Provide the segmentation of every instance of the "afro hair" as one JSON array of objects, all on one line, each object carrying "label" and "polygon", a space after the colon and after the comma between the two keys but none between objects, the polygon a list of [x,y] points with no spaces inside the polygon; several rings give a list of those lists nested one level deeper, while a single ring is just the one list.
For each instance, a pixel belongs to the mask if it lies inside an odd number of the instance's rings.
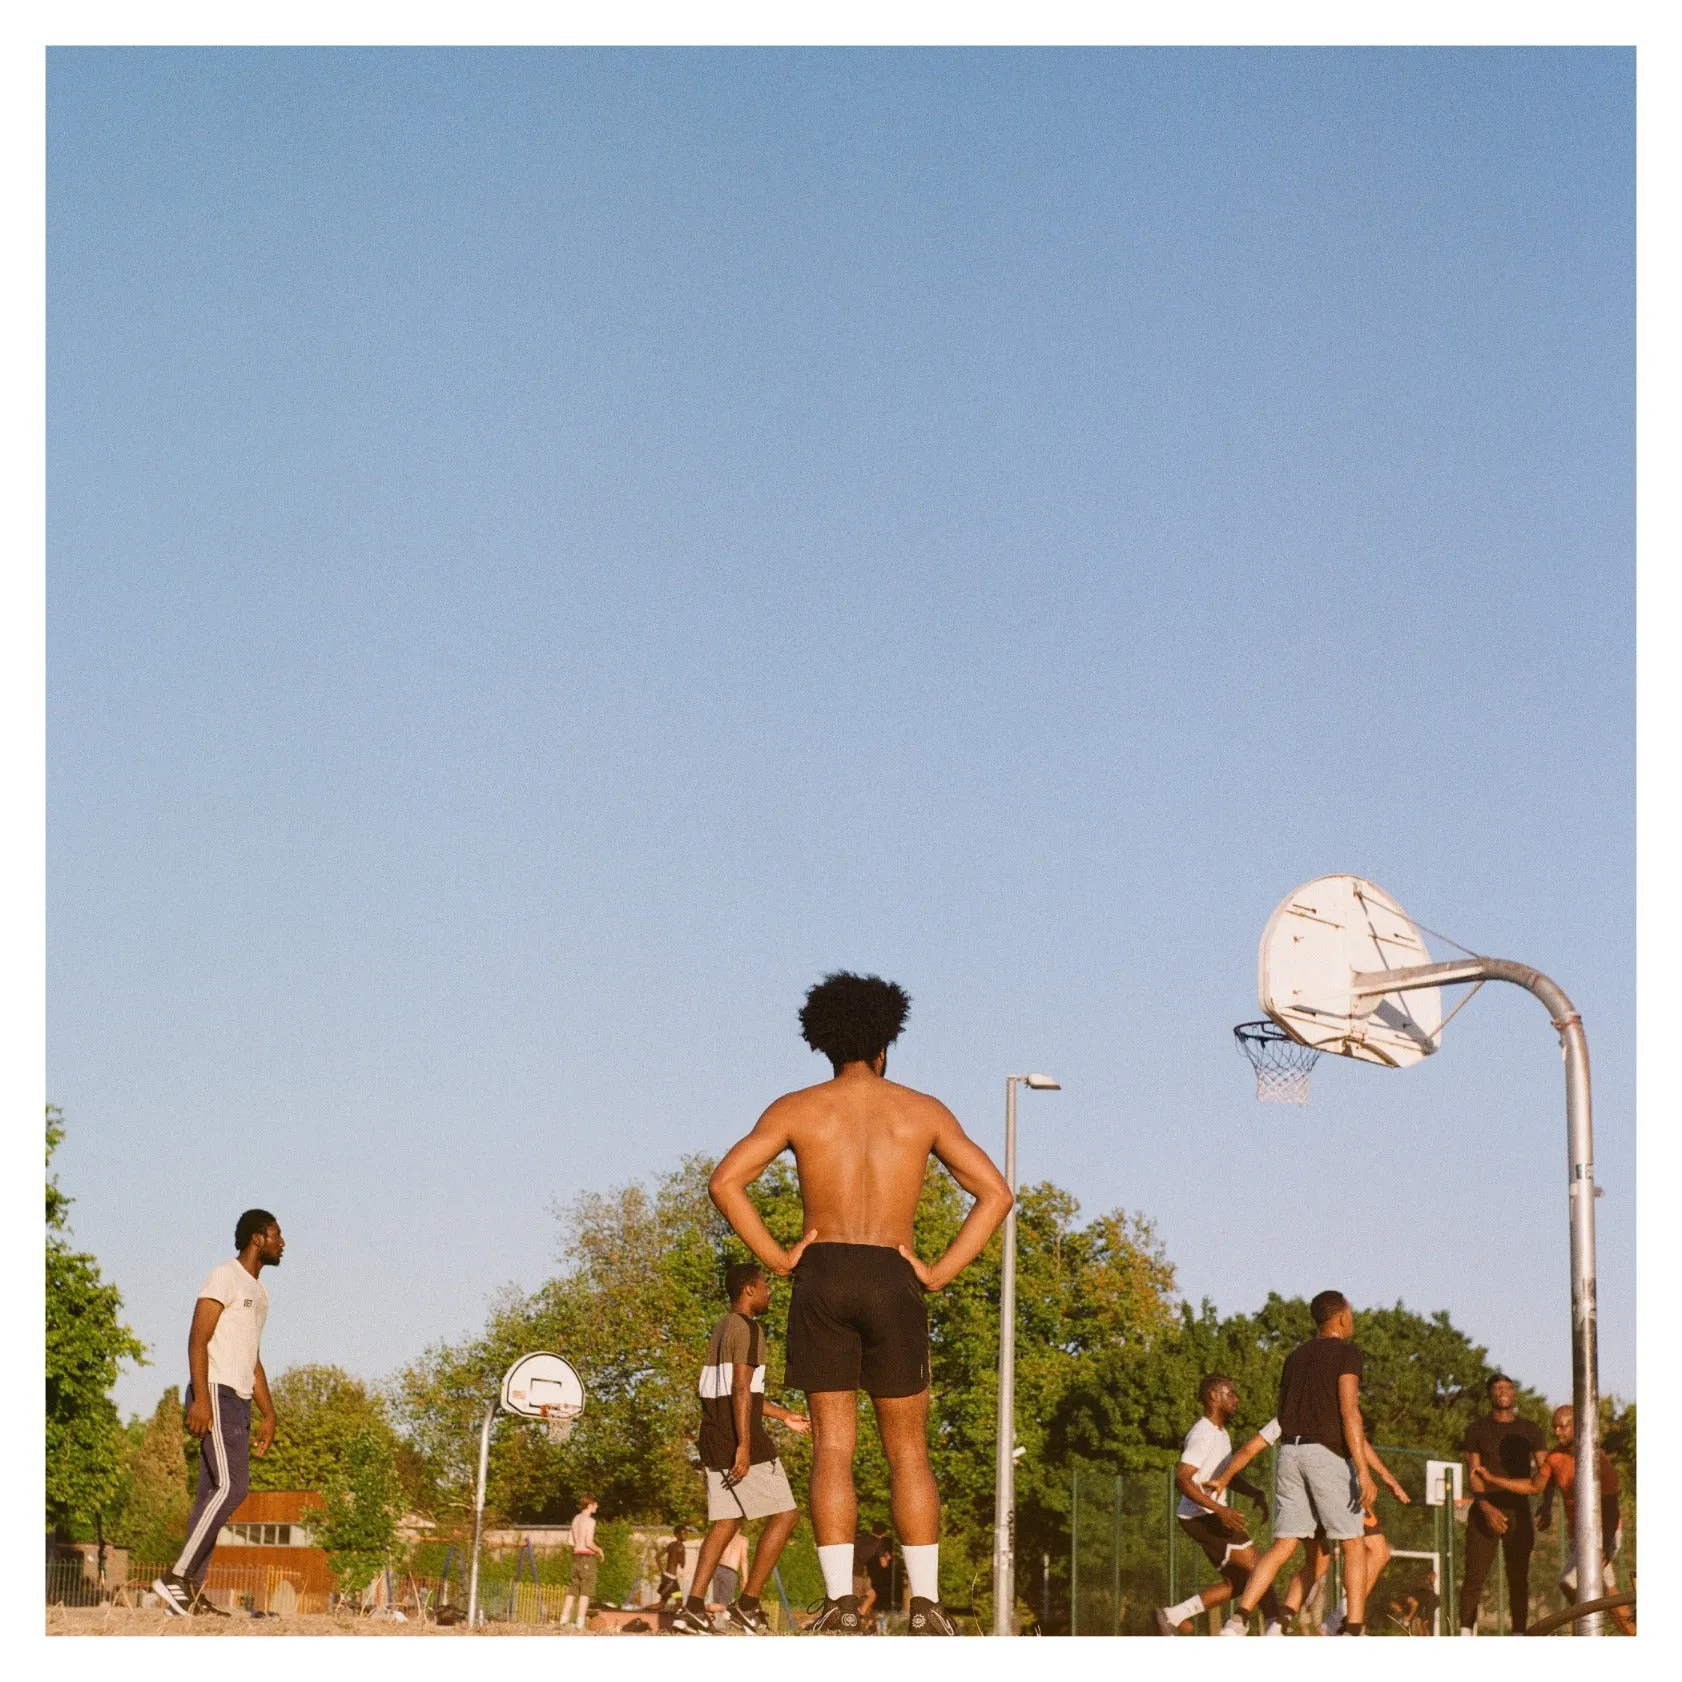
[{"label": "afro hair", "polygon": [[905,1023],[912,1000],[902,987],[877,977],[839,971],[827,975],[809,990],[799,1017],[803,1038],[810,1047],[828,1057],[837,1073],[849,1062],[871,1062],[897,1039]]}]

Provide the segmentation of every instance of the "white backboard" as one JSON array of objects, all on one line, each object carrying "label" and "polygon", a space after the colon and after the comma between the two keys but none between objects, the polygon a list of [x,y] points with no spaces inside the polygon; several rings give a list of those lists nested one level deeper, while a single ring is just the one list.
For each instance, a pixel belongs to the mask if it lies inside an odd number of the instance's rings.
[{"label": "white backboard", "polygon": [[519,1416],[533,1418],[553,1417],[544,1410],[562,1410],[574,1417],[582,1413],[585,1402],[584,1386],[574,1370],[561,1356],[548,1352],[538,1352],[524,1355],[509,1368],[502,1381],[501,1404],[504,1411]]},{"label": "white backboard", "polygon": [[[1462,1464],[1458,1461],[1427,1460],[1425,1503],[1432,1506],[1443,1506],[1446,1500],[1460,1500],[1462,1485]],[[1452,1493],[1445,1495],[1445,1484]]]},{"label": "white backboard", "polygon": [[1263,1011],[1297,1040],[1315,1049],[1391,1067],[1409,1066],[1437,1050],[1442,1018],[1440,988],[1427,988],[1402,993],[1356,996],[1351,986],[1354,974],[1423,965],[1433,961],[1422,937],[1395,901],[1372,883],[1353,875],[1322,876],[1294,890],[1273,913],[1261,940],[1258,963],[1258,991]]}]

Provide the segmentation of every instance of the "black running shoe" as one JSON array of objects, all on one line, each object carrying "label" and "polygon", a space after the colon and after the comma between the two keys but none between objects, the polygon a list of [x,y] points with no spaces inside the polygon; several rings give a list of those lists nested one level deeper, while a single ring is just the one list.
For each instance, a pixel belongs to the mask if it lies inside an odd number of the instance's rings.
[{"label": "black running shoe", "polygon": [[202,1587],[194,1589],[190,1612],[194,1616],[230,1617],[231,1613],[215,1605],[205,1594]]},{"label": "black running shoe", "polygon": [[857,1635],[862,1633],[862,1622],[858,1609],[858,1598],[850,1594],[836,1599],[825,1598],[822,1609],[817,1618],[807,1626],[805,1633],[823,1635]]},{"label": "black running shoe", "polygon": [[685,1604],[680,1606],[674,1615],[670,1626],[672,1633],[679,1635],[711,1635],[715,1633],[713,1625],[704,1612],[698,1613]]},{"label": "black running shoe", "polygon": [[751,1635],[768,1635],[772,1633],[768,1618],[762,1607],[746,1607],[738,1600],[727,1609],[727,1617],[730,1629],[736,1632]]},{"label": "black running shoe", "polygon": [[193,1603],[197,1592],[192,1583],[170,1571],[154,1580],[151,1586],[161,1605],[172,1616],[187,1617],[192,1615]]},{"label": "black running shoe", "polygon": [[910,1603],[909,1634],[913,1636],[958,1636],[960,1632],[947,1610],[937,1602],[914,1596]]}]

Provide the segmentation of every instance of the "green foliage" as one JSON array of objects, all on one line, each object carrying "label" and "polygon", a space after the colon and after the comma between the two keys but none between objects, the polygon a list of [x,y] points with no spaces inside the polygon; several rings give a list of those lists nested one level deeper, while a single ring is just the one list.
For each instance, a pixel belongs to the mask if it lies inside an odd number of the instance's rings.
[{"label": "green foliage", "polygon": [[276,1437],[266,1457],[251,1459],[252,1488],[259,1490],[311,1490],[324,1493],[341,1475],[351,1446],[365,1430],[382,1440],[386,1454],[395,1461],[400,1446],[381,1399],[358,1380],[332,1365],[306,1364],[287,1369],[270,1387],[277,1418]]},{"label": "green foliage", "polygon": [[389,1431],[369,1422],[355,1431],[325,1485],[325,1512],[315,1535],[326,1552],[339,1591],[356,1592],[366,1587],[386,1564],[402,1507],[402,1492],[397,1474],[395,1454]]},{"label": "green foliage", "polygon": [[699,1520],[702,1508],[701,1481],[688,1458],[698,1426],[695,1380],[708,1331],[725,1308],[721,1265],[741,1253],[705,1194],[710,1164],[691,1158],[650,1193],[639,1185],[581,1197],[570,1207],[564,1272],[528,1297],[510,1292],[494,1307],[484,1334],[462,1345],[437,1345],[398,1377],[396,1388],[403,1421],[433,1485],[433,1516],[462,1518],[470,1510],[480,1422],[507,1366],[523,1352],[545,1348],[559,1350],[579,1369],[588,1387],[589,1409],[568,1444],[552,1446],[538,1427],[502,1419],[493,1436],[487,1505],[494,1519],[559,1522],[570,1519],[584,1493],[596,1493],[605,1515]]},{"label": "green foliage", "polygon": [[[111,1506],[122,1484],[125,1439],[110,1392],[124,1360],[144,1364],[146,1350],[121,1319],[122,1298],[116,1287],[103,1280],[96,1257],[72,1250],[66,1240],[69,1199],[50,1175],[46,1187],[45,1306],[46,1426],[45,1430],[46,1518],[50,1524],[74,1526],[88,1523]],[[62,1115],[54,1106],[46,1107],[46,1154],[48,1165],[63,1136]]]},{"label": "green foliage", "polygon": [[[505,1368],[524,1351],[552,1347],[574,1362],[589,1388],[588,1410],[569,1444],[552,1447],[535,1428],[503,1419],[494,1434],[487,1500],[493,1522],[564,1522],[591,1491],[613,1518],[704,1524],[704,1484],[691,1458],[698,1417],[695,1381],[709,1328],[723,1311],[722,1269],[748,1254],[705,1195],[711,1162],[691,1157],[649,1190],[635,1185],[572,1203],[559,1274],[529,1296],[508,1292],[477,1339],[435,1347],[399,1377],[395,1392],[425,1511],[459,1527],[469,1514],[480,1420]],[[1018,1208],[1018,1507],[1019,1556],[1051,1555],[1060,1594],[1066,1569],[1071,1468],[1077,1464],[1127,1471],[1171,1468],[1198,1409],[1197,1382],[1211,1370],[1232,1375],[1244,1400],[1233,1433],[1241,1440],[1273,1415],[1284,1357],[1314,1332],[1306,1300],[1271,1295],[1256,1313],[1224,1316],[1174,1301],[1174,1273],[1146,1219],[1119,1211],[1082,1222],[1076,1199],[1051,1184],[1023,1189]],[[929,1298],[932,1378],[930,1452],[943,1503],[942,1591],[952,1603],[986,1609],[993,1512],[1001,1242],[997,1236],[947,1290]],[[1490,1358],[1441,1312],[1422,1316],[1400,1304],[1356,1312],[1356,1337],[1367,1357],[1364,1399],[1378,1442],[1454,1454],[1468,1423],[1485,1409]],[[919,1254],[937,1256],[963,1221],[969,1202],[942,1168],[931,1164],[914,1223]],[[749,1192],[774,1236],[791,1245],[804,1227],[793,1166],[779,1159]],[[869,1404],[862,1403],[855,1473],[863,1522],[889,1516],[887,1471]],[[768,1316],[767,1395],[798,1407],[804,1398],[782,1393],[788,1290],[777,1285]],[[809,1527],[803,1522],[783,1558],[783,1580],[797,1601],[821,1591]],[[809,1482],[810,1439],[772,1428],[794,1489]],[[1606,1416],[1631,1456],[1626,1485],[1633,1491],[1634,1408]],[[1543,1399],[1521,1386],[1520,1410],[1545,1424]],[[603,1566],[603,1596],[625,1592]]]},{"label": "green foliage", "polygon": [[[636,1185],[572,1204],[563,1273],[528,1297],[511,1294],[496,1306],[484,1336],[459,1346],[436,1346],[397,1380],[404,1424],[436,1492],[435,1516],[467,1513],[482,1411],[507,1365],[529,1348],[555,1348],[575,1364],[589,1388],[589,1408],[569,1444],[554,1448],[535,1430],[504,1419],[493,1440],[487,1503],[496,1521],[563,1521],[589,1491],[615,1516],[704,1524],[704,1487],[689,1454],[698,1425],[696,1378],[710,1327],[725,1310],[722,1270],[748,1254],[705,1194],[712,1163],[691,1157],[650,1192]],[[1024,1191],[1019,1218],[1019,1300],[1023,1312],[1018,1381],[1027,1496],[1061,1476],[1035,1463],[1065,1392],[1106,1351],[1126,1350],[1136,1359],[1175,1328],[1168,1300],[1174,1276],[1143,1219],[1116,1214],[1080,1226],[1076,1201],[1052,1186]],[[1001,1242],[996,1238],[951,1288],[929,1299],[933,1382],[931,1450],[946,1509],[948,1577],[966,1585],[990,1556]],[[931,1164],[915,1225],[920,1254],[937,1255],[961,1224],[969,1202],[942,1168]],[[793,1166],[780,1160],[751,1189],[755,1203],[778,1241],[792,1245],[802,1230],[802,1210]],[[888,1516],[887,1468],[868,1405],[861,1409],[857,1473],[862,1518]],[[767,1394],[780,1397],[788,1292],[779,1286],[768,1317]],[[810,1440],[772,1428],[795,1488],[810,1477]],[[798,1538],[784,1574],[800,1576]]]},{"label": "green foliage", "polygon": [[617,1606],[629,1599],[640,1574],[640,1560],[632,1541],[631,1523],[620,1518],[598,1525],[596,1540],[605,1555],[599,1563],[596,1600],[600,1604]]},{"label": "green foliage", "polygon": [[1626,1512],[1633,1506],[1636,1493],[1636,1433],[1637,1419],[1635,1403],[1622,1404],[1616,1396],[1603,1396],[1600,1401],[1600,1412],[1602,1447],[1614,1463],[1620,1475],[1621,1495]]},{"label": "green foliage", "polygon": [[121,1487],[106,1520],[106,1534],[115,1544],[128,1548],[135,1559],[148,1562],[174,1559],[185,1539],[191,1499],[187,1445],[191,1440],[184,1427],[181,1397],[177,1386],[166,1390],[149,1420],[133,1419],[125,1429],[125,1452]]}]

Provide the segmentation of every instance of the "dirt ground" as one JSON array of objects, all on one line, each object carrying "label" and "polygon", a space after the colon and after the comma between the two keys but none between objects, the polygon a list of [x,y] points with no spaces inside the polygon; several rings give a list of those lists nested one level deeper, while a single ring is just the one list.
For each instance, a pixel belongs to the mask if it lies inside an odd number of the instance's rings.
[{"label": "dirt ground", "polygon": [[[160,1610],[135,1610],[116,1608],[71,1608],[54,1606],[46,1609],[47,1636],[153,1636],[171,1638],[245,1636],[436,1637],[469,1639],[468,1629],[360,1617],[324,1615],[297,1615],[286,1617],[176,1618]],[[550,1625],[492,1623],[481,1627],[480,1636],[551,1637],[596,1633]]]}]

